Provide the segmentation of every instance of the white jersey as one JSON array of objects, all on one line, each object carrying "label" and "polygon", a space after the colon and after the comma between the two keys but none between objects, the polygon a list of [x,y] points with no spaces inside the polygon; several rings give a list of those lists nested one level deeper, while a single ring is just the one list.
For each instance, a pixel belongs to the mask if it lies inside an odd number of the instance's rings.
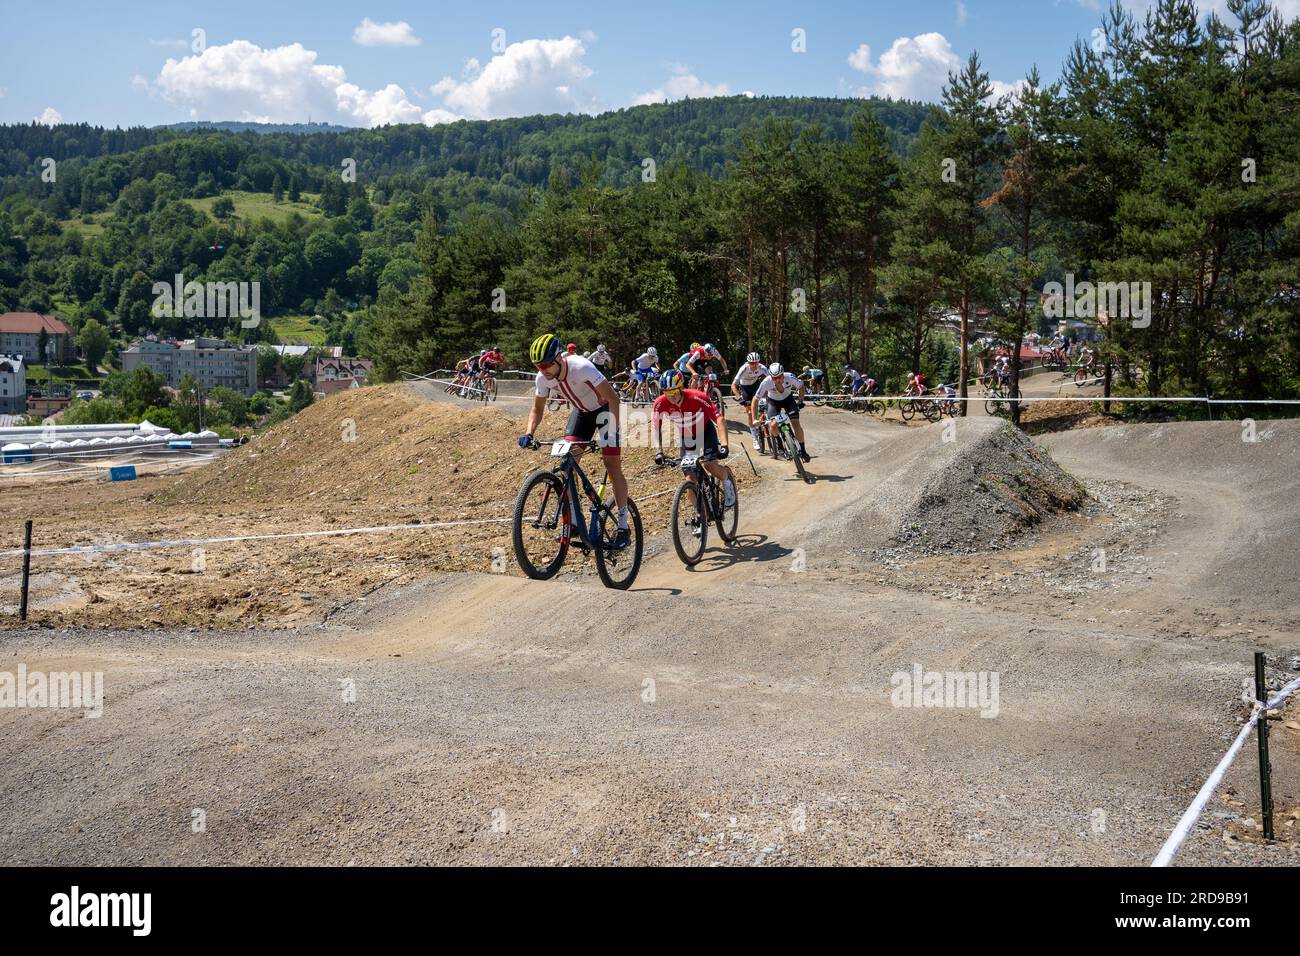
[{"label": "white jersey", "polygon": [[775,378],[769,377],[762,383],[754,397],[760,399],[770,398],[776,401],[780,401],[786,399],[798,389],[801,384],[799,378],[789,372],[783,372],[779,385]]},{"label": "white jersey", "polygon": [[592,364],[602,369],[607,365],[612,364],[612,358],[608,351],[594,351],[586,357]]},{"label": "white jersey", "polygon": [[639,371],[646,371],[658,364],[658,360],[657,356],[653,356],[646,352],[636,358],[635,364]]},{"label": "white jersey", "polygon": [[751,386],[769,376],[767,367],[760,363],[756,369],[752,368],[747,361],[739,367],[732,384],[746,387]]},{"label": "white jersey", "polygon": [[578,355],[570,355],[563,359],[566,374],[560,379],[548,379],[539,371],[536,376],[535,393],[538,397],[547,397],[553,393],[566,400],[574,407],[583,411],[595,411],[605,404],[595,390],[607,380],[600,370],[587,359]]}]

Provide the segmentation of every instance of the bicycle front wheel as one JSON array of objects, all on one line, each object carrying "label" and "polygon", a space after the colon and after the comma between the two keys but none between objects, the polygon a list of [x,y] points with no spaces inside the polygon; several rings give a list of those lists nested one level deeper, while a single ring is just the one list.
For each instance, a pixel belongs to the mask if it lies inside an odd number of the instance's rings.
[{"label": "bicycle front wheel", "polygon": [[549,580],[558,572],[566,557],[569,545],[569,518],[563,482],[553,473],[543,470],[536,470],[526,478],[517,495],[512,518],[512,543],[517,562],[528,577],[537,580]]},{"label": "bicycle front wheel", "polygon": [[596,562],[598,575],[607,588],[626,590],[633,582],[638,572],[643,554],[643,540],[641,519],[635,502],[628,500],[628,529],[630,533],[629,543],[626,547],[618,550],[613,549],[613,543],[618,531],[616,513],[609,509],[603,510],[600,522],[601,539],[596,550]]},{"label": "bicycle front wheel", "polygon": [[905,421],[911,421],[915,416],[917,411],[916,404],[914,399],[908,399],[902,403],[900,409],[902,417]]},{"label": "bicycle front wheel", "polygon": [[688,566],[695,566],[702,558],[707,545],[708,522],[702,495],[694,482],[686,480],[678,488],[671,506],[671,521],[674,546],[680,559]]}]

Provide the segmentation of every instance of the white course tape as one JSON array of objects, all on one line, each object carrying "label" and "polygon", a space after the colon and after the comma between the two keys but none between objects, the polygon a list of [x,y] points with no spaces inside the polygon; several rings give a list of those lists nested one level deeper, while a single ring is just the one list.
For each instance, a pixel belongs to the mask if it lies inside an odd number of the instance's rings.
[{"label": "white course tape", "polygon": [[[125,542],[116,544],[77,546],[31,551],[31,556],[78,554],[125,551],[137,551],[161,548],[247,541],[300,538],[423,530],[459,526],[509,522],[511,518],[491,518],[427,523],[265,534],[196,539],[176,539],[140,542]],[[0,552],[0,558],[18,556],[25,554],[23,548]]]},{"label": "white course tape", "polygon": [[1300,677],[1289,683],[1262,707],[1257,702],[1249,719],[1227,752],[1210,775],[1188,808],[1181,817],[1151,865],[1153,867],[1166,867],[1170,865],[1226,772],[1238,755],[1250,733],[1266,710],[1275,708],[1300,687]]}]

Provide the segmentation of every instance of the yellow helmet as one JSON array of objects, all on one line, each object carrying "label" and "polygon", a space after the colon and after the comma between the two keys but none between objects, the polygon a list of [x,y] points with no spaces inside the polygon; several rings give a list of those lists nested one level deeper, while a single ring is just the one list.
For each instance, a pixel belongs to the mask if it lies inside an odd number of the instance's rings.
[{"label": "yellow helmet", "polygon": [[529,351],[530,361],[535,365],[543,365],[554,361],[563,348],[555,334],[546,333],[533,340]]}]

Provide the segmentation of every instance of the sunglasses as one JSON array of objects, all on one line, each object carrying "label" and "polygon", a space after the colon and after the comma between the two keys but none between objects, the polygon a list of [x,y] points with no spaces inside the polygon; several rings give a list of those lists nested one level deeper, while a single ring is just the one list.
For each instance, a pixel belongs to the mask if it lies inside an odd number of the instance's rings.
[{"label": "sunglasses", "polygon": [[664,395],[674,400],[681,397],[683,393],[683,389],[678,388],[674,389],[668,389],[663,392]]}]

